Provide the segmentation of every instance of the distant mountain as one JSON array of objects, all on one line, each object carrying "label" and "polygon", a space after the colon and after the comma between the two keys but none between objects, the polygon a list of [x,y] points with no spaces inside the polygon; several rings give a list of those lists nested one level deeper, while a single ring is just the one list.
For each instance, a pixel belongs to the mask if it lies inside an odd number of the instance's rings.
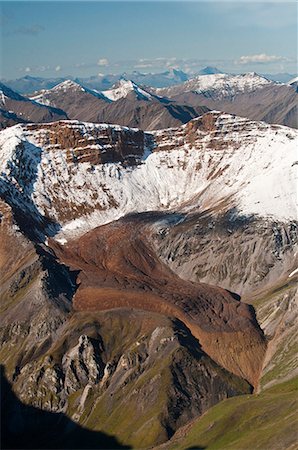
[{"label": "distant mountain", "polygon": [[4,84],[13,90],[19,93],[24,94],[29,94],[35,91],[43,89],[51,89],[51,88],[65,80],[65,78],[51,78],[33,77],[28,75],[21,78],[13,80],[2,80]]},{"label": "distant mountain", "polygon": [[[254,120],[261,120],[293,127],[297,127],[297,97],[295,81],[289,85],[274,82],[255,73],[250,73],[239,75],[217,73],[208,75],[200,75],[181,83],[163,88],[148,87],[144,84],[139,84],[132,80],[122,77],[110,87],[102,90],[92,88],[80,82],[69,79],[62,82],[50,89],[43,89],[34,93],[29,99],[14,92],[10,96],[14,98],[14,102],[8,107],[2,108],[2,126],[9,126],[21,121],[44,122],[68,117],[69,119],[99,123],[104,122],[149,130],[159,129],[181,125],[211,109],[244,116]],[[155,76],[171,77],[184,78],[181,72],[172,70]],[[28,106],[33,104],[43,108],[37,115],[28,114]],[[146,75],[137,73],[139,77],[145,79]]]},{"label": "distant mountain", "polygon": [[106,75],[102,75],[87,77],[75,78],[74,81],[90,89],[96,90],[100,91],[109,89],[122,78],[126,74],[108,74]]},{"label": "distant mountain", "polygon": [[212,67],[208,66],[202,69],[198,72],[198,75],[204,75],[219,74],[224,73],[215,67]]},{"label": "distant mountain", "polygon": [[211,109],[223,111],[247,117],[253,120],[261,120],[271,123],[275,123],[297,128],[297,93],[289,86],[274,82],[255,73],[248,73],[241,75],[230,75],[226,74],[202,75],[189,80],[180,85],[162,89],[156,89],[156,94],[166,96],[179,102],[188,104],[193,106],[200,105],[204,105]]},{"label": "distant mountain", "polygon": [[71,80],[67,80],[48,90],[43,90],[33,95],[30,99],[43,104],[52,106],[61,109],[66,112],[67,116],[71,119],[75,119],[89,121],[97,121],[98,114],[109,101],[109,100],[100,93],[85,87],[83,87],[79,84]]},{"label": "distant mountain", "polygon": [[205,97],[214,99],[231,98],[240,93],[250,93],[255,91],[264,86],[274,84],[271,81],[253,72],[241,75],[220,74],[200,75],[193,78],[178,86],[174,86],[167,89],[156,90],[161,94],[171,96],[187,92],[191,92],[204,95]]},{"label": "distant mountain", "polygon": [[71,80],[67,80],[49,90],[44,90],[34,95],[31,100],[62,109],[70,119],[99,123],[104,122],[139,128],[148,130],[165,128],[180,125],[205,112],[209,109],[198,105],[195,108],[154,94],[130,80],[121,79],[110,89],[101,92],[87,88]]},{"label": "distant mountain", "polygon": [[109,90],[103,91],[102,94],[111,101],[116,101],[122,98],[126,98],[130,95],[132,99],[145,100],[152,100],[154,97],[157,98],[157,96],[154,96],[147,91],[138,86],[136,83],[130,80],[126,80],[122,78]]},{"label": "distant mountain", "polygon": [[164,87],[179,84],[184,82],[188,80],[189,76],[184,72],[180,70],[175,69],[171,69],[161,73],[154,73],[142,74],[138,72],[132,73],[130,77],[133,81],[150,86],[155,87]]},{"label": "distant mountain", "polygon": [[278,73],[276,74],[265,74],[261,75],[263,76],[270,80],[277,82],[283,83],[287,83],[297,75],[286,73]]},{"label": "distant mountain", "polygon": [[61,110],[51,106],[46,106],[29,99],[15,92],[0,82],[0,127],[3,128],[17,123],[32,122],[50,122],[63,119],[67,119],[67,115]]},{"label": "distant mountain", "polygon": [[[39,77],[33,77],[28,75],[18,79],[12,80],[7,80],[3,79],[2,82],[13,90],[22,94],[29,94],[43,89],[48,90],[64,81],[70,79],[91,89],[102,90],[110,89],[114,84],[122,78],[129,79],[138,84],[145,85],[157,88],[169,87],[183,83],[192,77],[181,70],[175,69],[171,69],[160,73],[143,73],[138,71],[134,71],[130,73],[113,74],[85,77],[72,78],[72,77],[45,78]],[[295,74],[282,73],[278,74],[267,74],[261,75],[269,80],[283,83],[287,83],[296,76]],[[205,75],[220,74],[223,72],[215,67],[207,66],[199,71],[197,75]]]},{"label": "distant mountain", "polygon": [[184,82],[188,80],[189,76],[181,70],[171,69],[161,73],[142,73],[138,71],[134,71],[131,73],[123,73],[119,75],[108,75],[100,77],[93,77],[79,80],[83,84],[89,87],[96,89],[102,90],[110,88],[116,82],[122,78],[131,80],[138,84],[145,85],[153,87],[165,87],[179,84]]},{"label": "distant mountain", "polygon": [[147,85],[154,87],[165,87],[181,83],[188,79],[188,75],[182,71],[175,69],[171,69],[161,73],[149,73],[145,74],[134,70],[132,73],[111,74],[86,77],[71,78],[73,77],[46,78],[27,76],[14,80],[1,80],[10,88],[22,94],[31,94],[36,91],[45,90],[50,89],[66,80],[70,79],[91,89],[102,90],[106,90],[110,88],[118,81],[123,78],[131,80],[138,84]]}]

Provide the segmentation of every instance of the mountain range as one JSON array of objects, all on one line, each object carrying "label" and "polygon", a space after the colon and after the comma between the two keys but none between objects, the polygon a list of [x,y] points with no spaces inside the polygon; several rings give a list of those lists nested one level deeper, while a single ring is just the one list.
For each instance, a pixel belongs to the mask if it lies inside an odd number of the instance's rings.
[{"label": "mountain range", "polygon": [[42,91],[30,99],[40,103],[56,107],[63,110],[69,119],[73,119],[101,123],[99,122],[113,123],[145,129],[165,128],[178,125],[187,122],[201,113],[207,111],[207,108],[199,106],[195,108],[172,101],[149,92],[129,80],[120,79],[112,89],[100,92],[88,89],[70,80],[66,81],[47,91]]},{"label": "mountain range", "polygon": [[297,92],[295,81],[287,85],[276,83],[254,73],[233,76],[219,73],[208,75],[201,75],[177,85],[166,88],[155,88],[138,85],[133,81],[122,78],[114,84],[112,88],[100,91],[89,88],[71,80],[66,80],[48,90],[44,89],[35,93],[28,98],[14,92],[2,84],[2,127],[19,122],[47,122],[65,118],[98,123],[111,123],[148,130],[168,128],[183,124],[209,110],[220,110],[250,118],[250,119],[285,125],[297,128]]},{"label": "mountain range", "polygon": [[197,105],[204,105],[211,109],[215,109],[251,118],[253,120],[260,120],[271,123],[276,123],[297,128],[298,124],[297,119],[297,94],[291,85],[278,84],[254,73],[248,73],[249,74],[231,76],[224,74],[219,74],[203,76],[199,76],[180,85],[157,90],[158,94],[166,96],[179,102],[184,102],[195,107]]},{"label": "mountain range", "polygon": [[[192,78],[177,69],[158,74],[129,74],[97,77],[83,80],[61,79],[46,80],[29,77],[16,81],[15,89],[0,84],[0,303],[1,315],[0,338],[1,381],[1,423],[3,448],[185,449],[198,448],[244,449],[294,449],[297,441],[296,419],[298,366],[297,361],[298,270],[297,171],[297,79],[293,77],[286,85],[254,73],[230,75],[209,66]],[[25,94],[16,92],[26,86]]]},{"label": "mountain range", "polygon": [[[2,79],[2,83],[21,94],[31,94],[36,91],[39,91],[43,89],[47,90],[52,88],[60,83],[69,79],[78,83],[90,89],[101,90],[109,89],[122,78],[134,81],[137,84],[151,86],[157,88],[169,87],[178,84],[180,84],[198,75],[210,75],[212,74],[225,73],[215,67],[206,66],[196,73],[189,74],[179,69],[170,69],[160,73],[143,73],[138,71],[134,71],[130,73],[126,72],[119,74],[100,74],[95,76],[85,77],[65,77],[49,78],[35,77],[28,75],[15,80]],[[281,73],[279,74],[262,74],[263,77],[278,83],[286,83],[295,78],[296,74]]]}]

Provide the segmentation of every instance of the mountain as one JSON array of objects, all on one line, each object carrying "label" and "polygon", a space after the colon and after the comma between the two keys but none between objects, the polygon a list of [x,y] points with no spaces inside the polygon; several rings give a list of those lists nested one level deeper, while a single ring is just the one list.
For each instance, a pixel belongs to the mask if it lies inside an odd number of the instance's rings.
[{"label": "mountain", "polygon": [[27,75],[21,78],[13,80],[2,80],[4,84],[13,90],[21,94],[30,94],[38,90],[45,89],[49,89],[62,82],[66,79],[62,77],[54,78],[50,78],[34,77]]},{"label": "mountain", "polygon": [[97,117],[100,116],[100,112],[109,101],[110,100],[100,93],[86,88],[71,80],[66,80],[49,90],[44,90],[34,94],[30,99],[36,102],[58,108],[66,112],[67,116],[71,119],[83,119],[87,121],[97,121]]},{"label": "mountain", "polygon": [[79,78],[74,80],[91,89],[95,89],[100,91],[109,89],[121,79],[130,80],[137,84],[154,87],[166,87],[179,84],[188,80],[189,76],[183,71],[176,69],[170,69],[166,71],[158,73],[143,73],[138,71],[126,72],[119,74],[111,74],[94,76],[86,78]]},{"label": "mountain", "polygon": [[[212,408],[202,417],[181,428],[169,442],[157,447],[158,450],[164,449],[179,450],[187,448],[198,448],[199,441],[201,448],[250,449],[252,448],[260,450],[267,448],[294,448],[297,440],[296,427],[296,421],[292,411],[297,409],[297,378],[270,389],[257,396],[244,396],[228,400]],[[280,422],[282,426],[275,426]],[[259,427],[254,427],[257,422]]]},{"label": "mountain", "polygon": [[78,94],[84,93],[92,95],[97,98],[103,99],[104,100],[108,100],[104,96],[97,92],[84,87],[74,81],[70,80],[66,80],[51,88],[53,89],[47,90],[43,90],[29,98],[39,103],[46,105],[54,104],[56,102],[62,103],[63,99],[66,101],[68,96],[75,93]]},{"label": "mountain", "polygon": [[205,75],[218,74],[222,74],[222,71],[221,71],[215,67],[206,66],[205,68],[201,69],[198,73],[198,75]]},{"label": "mountain", "polygon": [[[242,75],[217,74],[201,75],[177,85],[165,88],[155,88],[139,85],[134,81],[121,78],[111,87],[102,91],[91,89],[73,80],[66,80],[51,89],[37,92],[31,97],[31,104],[24,96],[22,102],[12,103],[10,108],[2,109],[2,127],[10,126],[21,121],[49,121],[57,119],[57,114],[75,120],[88,121],[98,123],[112,123],[149,130],[174,127],[187,122],[205,112],[209,109],[220,110],[235,114],[242,115],[253,120],[262,120],[269,123],[275,123],[297,128],[297,93],[291,85],[285,85],[273,82],[254,73],[250,73]],[[33,101],[35,106],[42,105],[49,107],[35,114],[25,115],[30,104],[33,109]],[[26,111],[21,110],[25,107]]]},{"label": "mountain", "polygon": [[154,87],[165,87],[182,83],[188,79],[188,75],[184,72],[180,70],[176,69],[170,69],[163,72],[157,73],[143,73],[138,71],[134,71],[130,73],[124,73],[118,76],[118,81],[122,78],[126,79],[131,80],[137,84]]},{"label": "mountain", "polygon": [[281,83],[287,83],[297,75],[286,73],[278,73],[276,74],[262,74],[262,76],[272,81],[278,82]]},{"label": "mountain", "polygon": [[[122,214],[139,211],[174,208],[193,201],[201,207],[212,207],[228,201],[229,208],[235,208],[245,215],[270,215],[274,220],[295,219],[295,165],[291,166],[295,161],[296,131],[285,127],[273,126],[221,113],[211,112],[191,121],[180,128],[163,130],[149,133],[111,125],[86,124],[74,121],[43,125],[35,124],[13,127],[1,133],[3,176],[12,177],[10,166],[4,167],[13,157],[15,149],[11,143],[20,142],[25,146],[23,155],[32,166],[42,158],[41,148],[45,148],[47,156],[41,172],[52,171],[64,181],[57,186],[52,177],[35,179],[34,186],[42,196],[36,198],[38,208],[60,224],[67,223],[75,216],[80,226],[79,217],[85,210],[92,210],[101,222],[119,218]],[[81,162],[97,165],[99,172],[86,171],[86,165]],[[136,164],[136,168],[132,173],[120,164]],[[65,162],[76,168],[74,176],[66,169]],[[246,148],[247,164],[243,163],[242,148]],[[98,193],[98,186],[103,186],[101,195],[94,199],[93,194]],[[64,198],[66,202],[63,212],[58,206]],[[76,183],[85,187],[80,196]],[[287,153],[282,152],[286,141]],[[214,181],[221,189],[214,189]],[[150,191],[150,200],[144,200]],[[226,153],[219,153],[218,149],[224,149]],[[73,210],[76,203],[79,213]],[[202,146],[205,151],[195,151]],[[34,157],[33,146],[38,155]],[[46,200],[50,194],[51,203]],[[124,192],[122,185],[128,186]],[[58,154],[57,148],[64,152]],[[260,184],[264,189],[259,192]],[[277,185],[275,179],[281,180]],[[71,200],[72,207],[67,206]],[[117,164],[110,167],[109,163]]]},{"label": "mountain", "polygon": [[164,87],[184,82],[188,79],[188,75],[181,70],[171,69],[160,73],[142,73],[138,71],[134,71],[130,73],[112,74],[100,75],[88,77],[66,78],[65,77],[51,78],[33,77],[28,75],[24,77],[14,80],[2,80],[4,84],[17,92],[28,95],[38,91],[51,89],[55,86],[69,79],[90,89],[102,91],[110,88],[122,78],[132,80],[136,83],[156,87]]},{"label": "mountain", "polygon": [[139,100],[152,100],[153,98],[152,94],[151,94],[140,87],[132,81],[121,78],[110,90],[103,91],[103,95],[107,98],[112,101],[116,101],[122,98],[125,98],[132,95],[134,99],[135,98]]},{"label": "mountain", "polygon": [[232,75],[220,73],[195,77],[178,86],[174,86],[163,90],[158,90],[158,92],[165,92],[169,95],[172,96],[187,92],[191,92],[204,95],[206,97],[216,100],[220,100],[224,98],[232,99],[237,95],[243,93],[248,94],[257,91],[265,86],[274,85],[274,83],[260,76],[253,72],[241,75]]},{"label": "mountain", "polygon": [[271,123],[275,123],[297,128],[297,95],[290,86],[275,83],[254,73],[249,73],[242,75],[235,75],[221,74],[198,76],[178,86],[162,89],[157,89],[156,93],[193,106],[200,105],[204,105],[211,109],[219,110],[247,117],[253,120],[261,120]]},{"label": "mountain", "polygon": [[186,122],[208,110],[206,107],[199,107],[193,108],[161,97],[151,93],[130,80],[121,79],[111,89],[100,92],[89,89],[73,81],[68,80],[49,90],[36,93],[31,99],[40,103],[53,106],[64,110],[68,117],[72,119],[99,123],[104,122],[117,124],[151,130],[152,129],[165,128],[172,126],[176,126]]},{"label": "mountain", "polygon": [[19,122],[23,123],[26,122],[49,122],[61,119],[66,119],[67,117],[65,113],[59,109],[42,105],[38,103],[20,95],[1,83],[0,84],[0,116],[1,114],[0,128],[4,128]]},{"label": "mountain", "polygon": [[113,103],[106,107],[102,114],[103,121],[133,127],[137,127],[146,130],[161,129],[176,126],[187,122],[208,110],[207,108],[198,106],[194,108],[166,98],[157,95],[129,80],[122,79],[110,90],[101,92],[104,96],[110,99]]},{"label": "mountain", "polygon": [[[55,416],[65,415],[80,428],[109,436],[120,445],[150,448],[166,442],[184,448],[201,445],[196,437],[204,439],[202,447],[221,439],[223,426],[230,433],[228,443],[254,443],[250,416],[261,422],[257,432],[260,447],[266,434],[262,423],[270,412],[270,439],[288,436],[291,444],[293,433],[287,431],[291,423],[292,403],[285,409],[293,391],[284,391],[281,382],[289,380],[297,373],[294,350],[297,340],[297,231],[296,202],[297,168],[296,145],[298,131],[283,126],[266,124],[219,112],[209,112],[180,127],[148,132],[115,125],[62,121],[45,124],[18,124],[0,132],[0,279],[1,315],[0,352],[8,380],[20,402],[53,414],[45,431],[54,439],[68,435],[57,436]],[[35,421],[21,422],[23,408],[9,405],[9,433],[20,432],[16,424],[25,423],[29,438],[34,435]],[[272,388],[278,396],[278,411],[273,415],[271,405]],[[76,428],[69,423],[69,434]],[[45,441],[38,448],[47,448]]]},{"label": "mountain", "polygon": [[133,72],[130,78],[139,83],[154,87],[164,87],[179,84],[186,81],[189,77],[186,73],[180,70],[176,69],[170,69],[166,71],[161,73],[154,73],[142,74]]}]

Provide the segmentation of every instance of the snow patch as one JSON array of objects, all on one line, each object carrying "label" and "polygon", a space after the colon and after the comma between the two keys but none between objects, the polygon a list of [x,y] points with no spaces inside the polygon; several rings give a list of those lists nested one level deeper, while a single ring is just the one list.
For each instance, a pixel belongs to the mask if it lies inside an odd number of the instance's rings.
[{"label": "snow patch", "polygon": [[289,274],[288,278],[290,278],[296,274],[297,272],[298,274],[298,268],[297,268]]}]

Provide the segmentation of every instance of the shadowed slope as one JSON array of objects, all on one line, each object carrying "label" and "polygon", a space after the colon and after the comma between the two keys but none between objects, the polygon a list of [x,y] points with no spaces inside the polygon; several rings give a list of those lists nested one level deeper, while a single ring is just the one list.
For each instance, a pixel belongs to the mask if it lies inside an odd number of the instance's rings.
[{"label": "shadowed slope", "polygon": [[116,439],[101,432],[95,432],[84,428],[74,422],[62,413],[53,413],[23,404],[15,395],[5,376],[3,367],[1,365],[1,448],[6,449],[82,449],[116,449],[129,448],[131,447],[121,445]]}]

